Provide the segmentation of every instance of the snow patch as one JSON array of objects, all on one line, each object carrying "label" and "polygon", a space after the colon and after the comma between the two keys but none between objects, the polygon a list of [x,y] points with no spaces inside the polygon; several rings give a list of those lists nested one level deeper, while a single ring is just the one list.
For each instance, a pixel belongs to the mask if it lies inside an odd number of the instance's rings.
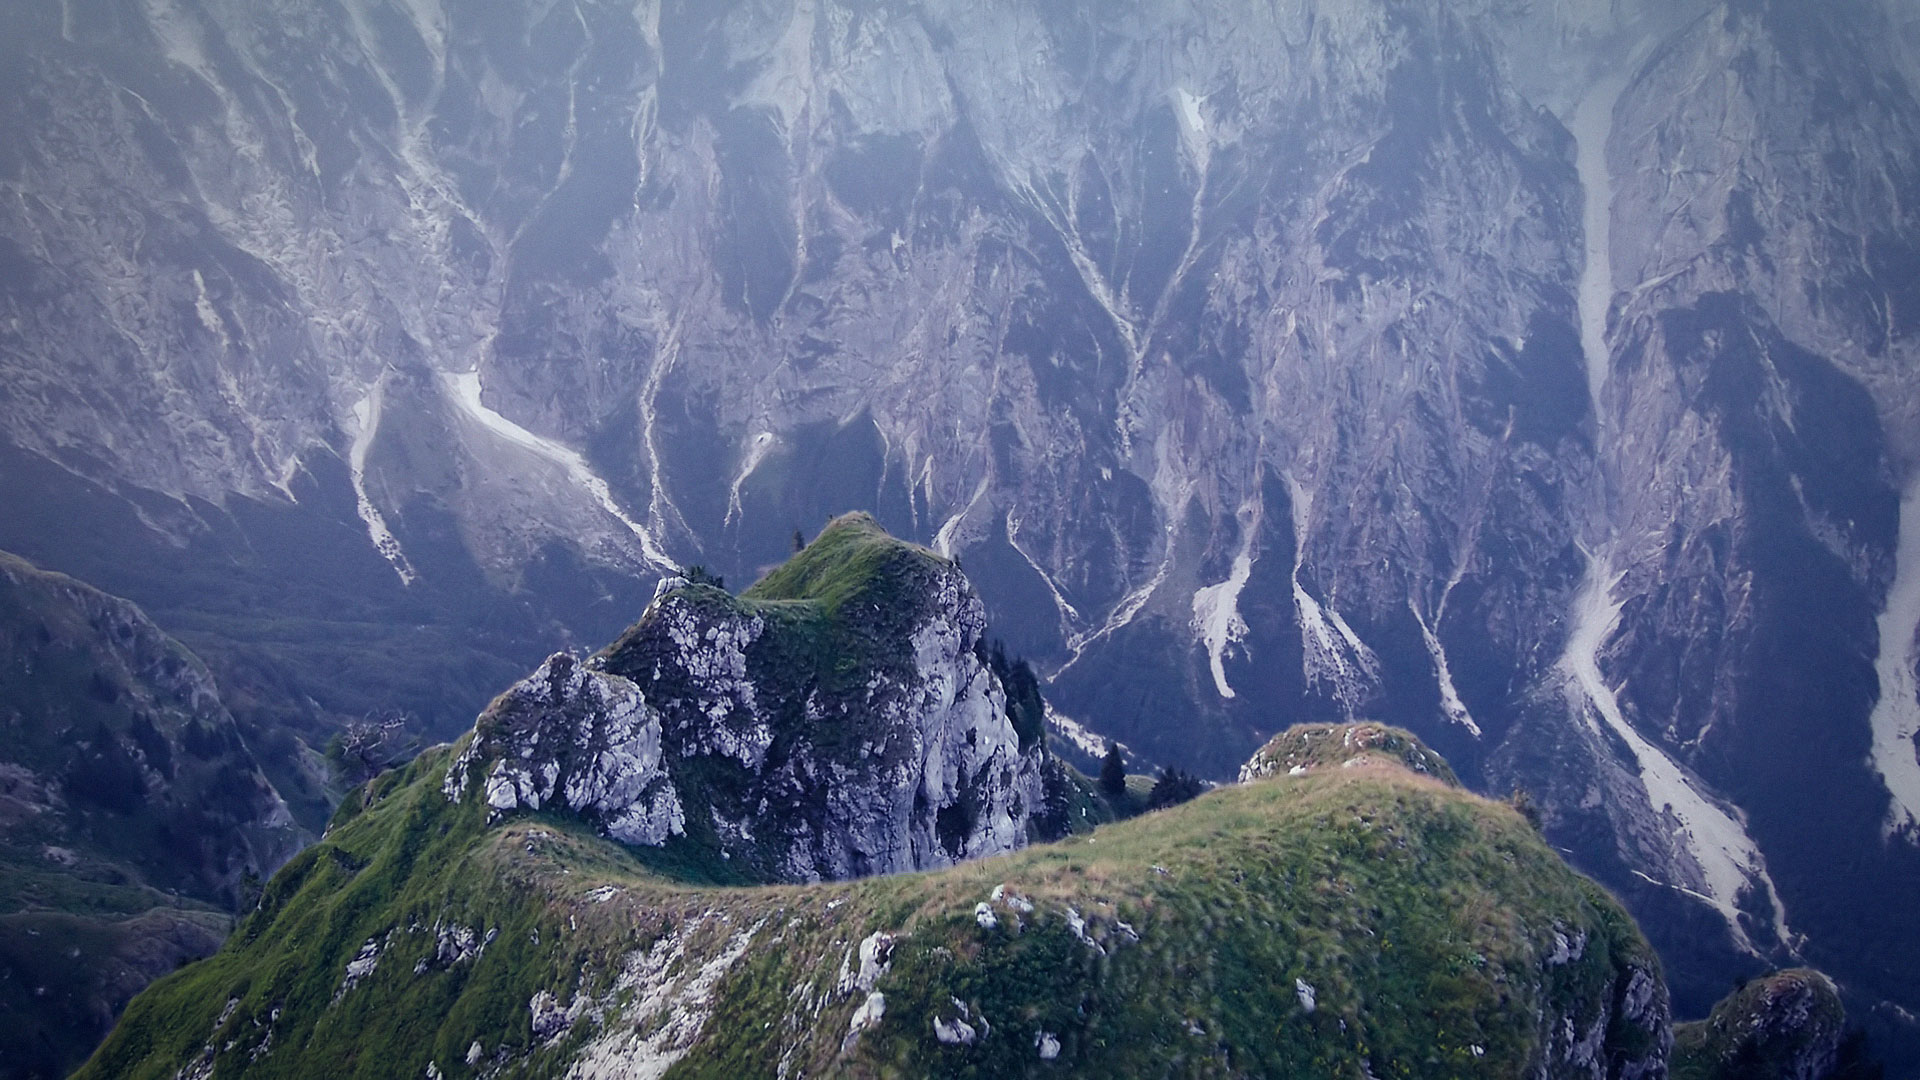
[{"label": "snow patch", "polygon": [[202,272],[197,269],[192,272],[192,278],[196,289],[195,311],[203,327],[221,341],[224,350],[232,352],[233,344],[225,323],[211,299]]},{"label": "snow patch", "polygon": [[1175,542],[1178,523],[1187,504],[1188,492],[1182,492],[1180,498],[1163,501],[1162,505],[1178,508],[1168,513],[1164,527],[1166,553],[1153,576],[1121,602],[1099,629],[1070,636],[1067,643],[1071,658],[1054,674],[1056,680],[1076,664],[1088,647],[1130,624],[1164,584],[1172,568],[1175,556]]},{"label": "snow patch", "polygon": [[1261,521],[1262,505],[1257,495],[1242,505],[1239,515],[1242,529],[1241,544],[1226,581],[1197,590],[1193,598],[1193,627],[1208,651],[1210,667],[1216,689],[1222,698],[1231,699],[1237,696],[1225,677],[1224,664],[1226,648],[1244,640],[1250,629],[1236,607],[1238,598],[1249,580],[1254,560],[1253,543]]},{"label": "snow patch", "polygon": [[1920,825],[1920,752],[1915,736],[1920,733],[1920,686],[1916,686],[1916,667],[1920,665],[1920,648],[1916,648],[1916,638],[1920,636],[1920,477],[1906,491],[1901,507],[1894,579],[1878,624],[1880,644],[1875,666],[1881,695],[1870,717],[1873,738],[1871,762],[1892,796],[1885,827],[1889,834],[1902,827]]},{"label": "snow patch", "polygon": [[1596,83],[1577,108],[1570,130],[1577,142],[1576,169],[1586,195],[1584,214],[1585,260],[1578,288],[1578,306],[1590,397],[1597,422],[1605,424],[1601,402],[1610,367],[1610,352],[1606,339],[1607,321],[1613,293],[1610,226],[1613,188],[1606,150],[1612,129],[1615,104],[1628,83],[1624,76],[1613,76]]},{"label": "snow patch", "polygon": [[[954,542],[957,531],[964,520],[986,494],[990,485],[990,477],[983,474],[967,504],[943,523],[935,537],[934,548],[941,556],[950,559],[954,557]],[[930,482],[932,461],[931,456],[928,460],[927,473]]]},{"label": "snow patch", "polygon": [[1736,901],[1741,890],[1753,884],[1764,888],[1774,911],[1775,931],[1783,941],[1788,937],[1783,908],[1758,846],[1749,836],[1737,810],[1725,810],[1697,791],[1679,765],[1646,739],[1626,719],[1613,687],[1608,685],[1599,667],[1599,651],[1617,624],[1622,604],[1611,595],[1619,580],[1601,557],[1591,558],[1588,579],[1575,602],[1573,627],[1562,664],[1572,681],[1609,730],[1627,744],[1633,754],[1641,783],[1654,810],[1667,812],[1679,825],[1676,838],[1698,866],[1704,889],[1694,894],[1722,913],[1737,941],[1752,952],[1753,946],[1742,928]]},{"label": "snow patch", "polygon": [[1284,476],[1292,501],[1296,543],[1291,582],[1294,601],[1303,637],[1303,668],[1309,681],[1327,683],[1350,716],[1359,711],[1378,672],[1378,659],[1334,608],[1324,606],[1306,590],[1300,579],[1306,551],[1313,496],[1290,474]]},{"label": "snow patch", "polygon": [[1434,664],[1443,712],[1450,721],[1465,728],[1476,738],[1482,737],[1482,730],[1472,717],[1459,694],[1451,676],[1449,664],[1442,645],[1435,632],[1410,599],[1409,607],[1422,633],[1424,643]]},{"label": "snow patch", "polygon": [[484,403],[479,371],[475,370],[462,373],[443,373],[441,377],[452,403],[497,437],[562,467],[572,482],[587,492],[604,511],[624,525],[640,542],[643,554],[647,561],[664,570],[675,570],[676,566],[649,531],[625,513],[614,499],[607,483],[592,471],[582,455],[558,442],[538,435],[513,422]]},{"label": "snow patch", "polygon": [[740,468],[732,480],[729,491],[729,506],[724,523],[730,526],[742,513],[740,490],[746,481],[764,460],[775,444],[775,436],[769,432],[763,432],[754,436],[750,442]]},{"label": "snow patch", "polygon": [[1182,144],[1200,174],[1205,174],[1208,169],[1211,147],[1206,121],[1201,111],[1206,96],[1196,95],[1184,88],[1175,88],[1174,93],[1175,112],[1179,123]]},{"label": "snow patch", "polygon": [[369,537],[376,550],[389,562],[404,585],[410,586],[417,578],[417,574],[368,492],[365,477],[367,458],[381,422],[383,383],[377,380],[365,397],[353,407],[351,413],[354,424],[353,440],[349,450],[349,468],[359,516],[366,525]]},{"label": "snow patch", "polygon": [[1079,722],[1056,711],[1049,703],[1046,707],[1046,723],[1052,730],[1081,751],[1096,759],[1102,757],[1106,751],[1107,739],[1095,733]]},{"label": "snow patch", "polygon": [[1068,626],[1080,620],[1079,612],[1065,597],[1051,576],[1028,551],[1019,544],[1020,519],[1012,510],[1006,515],[1006,530],[1009,544],[1027,563],[1041,579],[1048,589],[1059,613]]}]

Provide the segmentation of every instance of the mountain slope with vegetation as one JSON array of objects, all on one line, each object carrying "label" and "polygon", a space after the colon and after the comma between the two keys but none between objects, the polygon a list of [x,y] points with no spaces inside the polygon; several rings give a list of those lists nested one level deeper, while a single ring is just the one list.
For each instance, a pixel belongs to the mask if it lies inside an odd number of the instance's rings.
[{"label": "mountain slope with vegetation", "polygon": [[0,552],[0,1078],[59,1076],[79,1062],[111,1025],[119,1010],[147,981],[218,948],[236,907],[249,905],[261,879],[292,854],[301,838],[285,805],[259,767],[200,661],[129,603]]},{"label": "mountain slope with vegetation", "polygon": [[517,813],[492,826],[480,803],[450,804],[442,790],[454,751],[442,748],[372,784],[321,841],[278,875],[225,950],[150,989],[81,1076],[305,1076],[322,1063],[335,1076],[1178,1075],[1213,1076],[1660,1075],[1670,1039],[1664,984],[1655,957],[1629,918],[1604,892],[1568,869],[1515,812],[1380,758],[1217,790],[1182,806],[1049,845],[935,872],[805,886],[705,888],[660,872],[564,813]]},{"label": "mountain slope with vegetation", "polygon": [[1849,1029],[1841,993],[1832,980],[1818,971],[1802,968],[1777,972],[1744,982],[1717,1005],[1706,1020],[1676,1025],[1672,1080],[1881,1080],[1883,1068],[1869,1059],[1863,1031]]}]

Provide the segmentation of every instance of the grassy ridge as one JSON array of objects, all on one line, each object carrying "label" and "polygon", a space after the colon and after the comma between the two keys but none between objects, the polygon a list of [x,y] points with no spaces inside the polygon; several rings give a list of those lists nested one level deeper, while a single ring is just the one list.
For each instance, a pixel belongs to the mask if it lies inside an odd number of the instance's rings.
[{"label": "grassy ridge", "polygon": [[[771,1076],[782,1059],[811,1075],[895,1076],[1134,1075],[1519,1076],[1543,1050],[1540,1032],[1564,1015],[1584,1030],[1610,1006],[1624,970],[1658,970],[1631,920],[1596,887],[1568,870],[1514,812],[1382,762],[1238,787],[1080,838],[934,873],[808,887],[698,888],[678,883],[568,822],[533,815],[488,829],[475,803],[450,807],[438,792],[449,755],[439,750],[381,781],[316,845],[273,879],[262,904],[219,955],[162,981],[141,996],[81,1076],[169,1076],[213,1046],[213,1076],[421,1076],[431,1062],[445,1075],[557,1075],[597,1028],[584,1018],[540,1048],[530,1004],[544,990],[558,1006],[592,1003],[612,1029],[632,1021],[657,1038],[672,1028],[618,972],[650,948],[675,950],[660,979],[718,966],[695,1025],[703,1034],[668,1076]],[[883,1021],[849,1044],[850,1019],[866,995],[836,988],[855,945],[878,930],[903,934],[877,987],[887,1000]],[[454,923],[494,937],[479,956],[443,964],[433,926]],[[984,1032],[971,1047],[943,1045],[932,1036],[934,1021],[960,1018],[959,1001]],[[344,971],[370,940],[386,947],[372,973],[343,993]],[[1640,1053],[1652,1035],[1625,1027],[1608,1034],[1611,1052]],[[1557,937],[1586,939],[1578,959],[1548,965]],[[1034,907],[1028,914],[988,899],[1001,883]],[[1037,1048],[1049,1036],[1060,1045],[1057,1061],[1042,1061]],[[988,901],[997,925],[983,929],[974,912]],[[1314,989],[1309,1012],[1295,979]]]}]

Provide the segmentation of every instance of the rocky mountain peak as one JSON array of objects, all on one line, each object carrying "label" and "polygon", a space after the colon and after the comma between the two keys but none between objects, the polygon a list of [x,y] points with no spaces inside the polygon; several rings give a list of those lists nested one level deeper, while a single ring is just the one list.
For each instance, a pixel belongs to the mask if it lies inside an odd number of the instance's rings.
[{"label": "rocky mountain peak", "polygon": [[1241,768],[1239,778],[1243,783],[1277,775],[1299,776],[1321,769],[1357,766],[1373,761],[1384,761],[1456,787],[1460,786],[1458,778],[1443,757],[1426,746],[1418,737],[1403,729],[1379,723],[1363,722],[1347,724],[1306,724],[1293,726],[1268,742]]},{"label": "rocky mountain peak", "polygon": [[1673,1074],[1679,1080],[1728,1080],[1748,1076],[1778,1077],[1782,1080],[1822,1080],[1842,1076],[1843,1054],[1846,1013],[1834,981],[1817,970],[1798,968],[1747,981],[1715,1007],[1708,1020],[1678,1026]]},{"label": "rocky mountain peak", "polygon": [[738,597],[694,574],[667,580],[638,622],[614,644],[589,659],[558,653],[492,704],[447,777],[445,795],[457,802],[477,793],[496,813],[561,807],[576,812],[624,844],[682,849],[724,879],[815,881],[940,867],[1025,846],[1032,813],[1043,803],[1045,750],[1039,731],[1018,729],[984,644],[984,606],[956,563],[894,539],[864,514],[835,520],[814,542]]}]

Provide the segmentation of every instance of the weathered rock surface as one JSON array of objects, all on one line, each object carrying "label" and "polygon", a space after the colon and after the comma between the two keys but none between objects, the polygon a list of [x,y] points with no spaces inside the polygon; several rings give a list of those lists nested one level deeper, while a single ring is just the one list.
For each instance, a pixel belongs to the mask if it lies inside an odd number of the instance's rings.
[{"label": "weathered rock surface", "polygon": [[1840,1064],[1847,1017],[1836,987],[1824,974],[1808,969],[1794,969],[1751,980],[1717,1005],[1709,1019],[1677,1027],[1673,1067],[1674,1080],[1731,1080],[1742,1077],[1766,1077],[1781,1080],[1827,1080]]},{"label": "weathered rock surface", "polygon": [[1016,730],[1003,686],[986,659],[984,607],[957,565],[886,536],[868,517],[833,522],[806,552],[738,599],[717,588],[669,578],[646,613],[622,639],[588,661],[558,654],[493,704],[448,776],[447,795],[458,802],[471,792],[496,811],[565,807],[590,819],[614,840],[656,847],[680,836],[754,880],[817,881],[940,867],[1025,846],[1044,798],[1044,739]]}]

